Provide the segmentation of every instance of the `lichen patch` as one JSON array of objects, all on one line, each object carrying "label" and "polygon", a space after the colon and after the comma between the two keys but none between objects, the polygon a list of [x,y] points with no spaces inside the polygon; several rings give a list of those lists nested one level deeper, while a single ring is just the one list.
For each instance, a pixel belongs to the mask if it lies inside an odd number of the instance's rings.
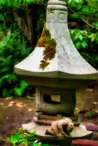
[{"label": "lichen patch", "polygon": [[43,53],[43,55],[44,53],[43,58],[40,63],[40,68],[44,70],[49,64],[50,62],[49,61],[53,59],[55,57],[56,51],[56,41],[52,38],[50,33],[48,29],[47,29],[45,25],[41,36],[41,37],[38,42],[37,47],[44,47],[45,49]]}]

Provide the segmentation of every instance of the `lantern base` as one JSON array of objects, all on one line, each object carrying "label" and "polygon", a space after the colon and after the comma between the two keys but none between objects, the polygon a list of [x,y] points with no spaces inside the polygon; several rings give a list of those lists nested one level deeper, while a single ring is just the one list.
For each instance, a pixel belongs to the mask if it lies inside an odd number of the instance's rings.
[{"label": "lantern base", "polygon": [[38,138],[39,138],[41,142],[45,143],[58,144],[62,145],[62,146],[66,144],[66,145],[71,146],[71,144],[72,140],[77,139],[87,139],[91,138],[91,137],[93,133],[90,131],[86,130],[85,126],[81,125],[77,126],[75,126],[73,130],[69,135],[70,136],[57,136],[59,137],[55,136],[47,135],[45,133],[46,129],[50,127],[49,125],[44,125],[36,124],[36,122],[30,122],[32,123],[24,124],[22,125],[23,129],[29,131],[27,132],[31,133],[35,131],[36,131],[36,134]]}]

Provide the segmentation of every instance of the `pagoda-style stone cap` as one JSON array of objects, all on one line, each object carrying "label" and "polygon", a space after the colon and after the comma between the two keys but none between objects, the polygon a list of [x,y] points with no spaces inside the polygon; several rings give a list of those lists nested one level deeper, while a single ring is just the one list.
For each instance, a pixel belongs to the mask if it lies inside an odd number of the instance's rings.
[{"label": "pagoda-style stone cap", "polygon": [[[94,80],[98,79],[98,71],[91,66],[78,52],[75,47],[71,39],[68,28],[67,23],[67,11],[66,4],[64,1],[56,0],[50,0],[48,3],[47,9],[47,13],[46,26],[42,33],[42,35],[34,51],[25,59],[15,66],[15,72],[20,75],[36,77],[59,78],[66,79],[73,79]],[[45,29],[47,30],[48,34],[46,37],[51,37],[48,39],[53,40],[54,46],[55,47],[51,47],[52,45],[52,43],[48,44],[47,39],[43,41],[41,45],[41,39],[43,39],[44,36],[45,38]],[[52,51],[53,51],[52,57],[49,58],[46,56],[50,55],[46,53],[49,51],[51,55]],[[48,50],[46,50],[46,49],[48,45]],[[49,35],[49,32],[50,32],[51,35]],[[49,49],[50,46],[50,51]]]}]

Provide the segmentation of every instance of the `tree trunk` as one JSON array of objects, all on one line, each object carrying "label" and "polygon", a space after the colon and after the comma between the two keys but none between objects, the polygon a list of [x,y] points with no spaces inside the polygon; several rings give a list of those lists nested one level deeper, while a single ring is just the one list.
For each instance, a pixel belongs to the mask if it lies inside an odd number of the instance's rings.
[{"label": "tree trunk", "polygon": [[19,16],[19,10],[17,9],[13,9],[14,17],[15,20],[19,27],[23,33],[27,38],[28,40],[29,34],[29,29],[26,23],[26,18],[23,18]]},{"label": "tree trunk", "polygon": [[35,41],[34,32],[34,22],[32,21],[34,21],[33,17],[32,17],[34,13],[33,14],[33,9],[31,9],[30,5],[27,5],[26,8],[26,13],[27,23],[29,31],[28,30],[29,35],[28,33],[28,38],[31,43],[31,44],[35,45]]}]

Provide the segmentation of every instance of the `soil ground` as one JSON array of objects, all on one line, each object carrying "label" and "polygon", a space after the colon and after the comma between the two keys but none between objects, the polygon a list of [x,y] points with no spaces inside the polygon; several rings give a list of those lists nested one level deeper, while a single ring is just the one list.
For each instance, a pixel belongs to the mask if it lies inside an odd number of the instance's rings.
[{"label": "soil ground", "polygon": [[[14,131],[19,129],[23,123],[27,123],[32,121],[33,113],[34,115],[35,106],[35,102],[36,101],[25,98],[20,99],[18,98],[9,98],[3,99],[5,98],[0,98],[0,139],[1,139],[9,137],[12,133]],[[78,105],[80,109],[90,109],[95,108],[97,111],[98,107],[98,89],[82,89],[77,92],[77,105]],[[6,144],[2,141],[0,140],[0,146],[8,146],[8,144]],[[94,123],[94,122],[98,121],[98,117],[96,121],[96,119],[91,119],[93,120],[89,121]],[[34,97],[31,98],[34,99]],[[86,120],[84,119],[83,119],[84,121]]]},{"label": "soil ground", "polygon": [[8,146],[8,144],[2,144],[5,143],[1,140],[7,138],[8,136],[9,138],[11,134],[16,130],[16,131],[19,130],[19,127],[20,129],[23,123],[27,123],[31,121],[32,121],[32,119],[34,112],[35,106],[35,102],[30,100],[26,98],[25,100],[25,98],[19,99],[15,98],[17,99],[13,99],[7,98],[8,99],[0,98],[0,137],[1,141],[0,146]]}]

